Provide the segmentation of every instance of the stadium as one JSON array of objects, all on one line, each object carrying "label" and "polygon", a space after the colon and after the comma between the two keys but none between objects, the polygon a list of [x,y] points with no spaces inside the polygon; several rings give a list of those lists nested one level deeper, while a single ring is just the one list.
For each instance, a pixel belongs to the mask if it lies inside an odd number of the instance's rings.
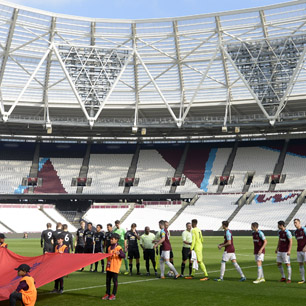
[{"label": "stadium", "polygon": [[[159,220],[169,220],[175,267],[179,270],[181,263],[182,233],[186,228],[186,223],[196,218],[204,236],[204,260],[211,278],[219,277],[221,254],[216,247],[223,238],[222,221],[228,220],[237,245],[237,258],[247,277],[247,282],[237,284],[238,274],[229,265],[223,283],[165,279],[163,286],[157,278],[145,278],[145,266],[141,256],[141,276],[119,276],[118,303],[126,305],[155,305],[169,298],[170,305],[206,305],[201,298],[205,296],[208,305],[253,305],[257,304],[274,305],[285,302],[290,305],[302,300],[299,269],[296,259],[296,241],[293,236],[292,263],[292,285],[278,283],[279,272],[276,266],[276,257],[278,221],[283,220],[289,231],[295,231],[294,219],[300,219],[306,225],[306,31],[306,0],[300,0],[256,8],[192,16],[137,20],[101,19],[66,15],[39,10],[0,0],[0,178],[0,233],[4,233],[10,250],[24,256],[41,256],[40,237],[48,222],[54,230],[57,223],[68,224],[69,231],[75,234],[82,220],[95,226],[101,223],[105,232],[107,224],[119,219],[123,228],[129,230],[133,222],[141,234],[148,225],[153,233],[159,230]],[[99,304],[105,288],[105,277],[85,269],[84,273],[72,273],[65,282],[65,290],[62,296],[50,295],[51,283],[38,290],[37,305],[82,305],[86,303]],[[254,261],[251,222],[257,222],[268,238],[267,255],[264,264],[266,283],[256,287],[249,279],[256,279],[256,265]],[[156,300],[149,300],[148,295],[156,296]],[[186,291],[193,292],[192,296],[185,296]],[[142,291],[138,294],[132,292],[138,288]],[[30,239],[22,239],[26,233]],[[9,305],[5,300],[0,305]]]}]

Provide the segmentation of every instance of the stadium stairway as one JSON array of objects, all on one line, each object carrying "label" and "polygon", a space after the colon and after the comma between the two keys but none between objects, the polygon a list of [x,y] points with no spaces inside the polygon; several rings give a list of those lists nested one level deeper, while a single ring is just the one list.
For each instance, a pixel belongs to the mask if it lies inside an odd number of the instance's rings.
[{"label": "stadium stairway", "polygon": [[[233,165],[237,151],[238,145],[238,140],[236,140],[231,153],[229,156],[227,163],[224,168],[223,173],[222,171],[222,176],[230,176],[231,171],[233,167]],[[217,193],[222,193],[224,188],[224,185],[219,185],[217,191]]]},{"label": "stadium stairway", "polygon": [[[131,164],[128,170],[127,175],[128,178],[135,178],[139,156],[141,146],[139,145],[141,144],[137,144],[137,146],[131,162]],[[130,190],[130,187],[125,185],[123,193],[126,194],[128,194]]]},{"label": "stadium stairway", "polygon": [[199,197],[197,194],[195,195],[194,196],[190,202],[191,203],[185,202],[184,203],[183,201],[182,206],[177,212],[171,219],[169,222],[169,226],[177,219],[186,208],[186,207],[190,205],[194,205],[199,198]]},{"label": "stadium stairway", "polygon": [[[246,192],[238,199],[237,204],[238,205],[234,212],[226,219],[230,222],[231,222],[245,204],[250,204],[254,198],[254,196],[255,196],[253,192]],[[222,226],[217,230],[221,231],[223,230]]]},{"label": "stadium stairway", "polygon": [[37,177],[38,173],[39,163],[39,161],[40,145],[41,144],[37,142],[35,146],[34,156],[33,157],[32,164],[30,170],[29,176],[32,177]]},{"label": "stadium stairway", "polygon": [[[273,174],[274,175],[280,175],[282,172],[287,151],[290,139],[285,139],[285,142],[274,169]],[[270,182],[269,191],[274,191],[276,185],[271,183]]]},{"label": "stadium stairway", "polygon": [[[89,165],[90,155],[91,147],[91,143],[88,143],[87,146],[86,151],[81,168],[80,167],[79,177],[82,178],[87,178],[88,171]],[[77,189],[76,193],[79,194],[83,192],[83,186],[78,186]]]},{"label": "stadium stairway", "polygon": [[39,210],[48,218],[54,222],[56,225],[57,221],[54,219],[47,213],[46,212],[43,208],[43,206],[40,206]]},{"label": "stadium stairway", "polygon": [[8,229],[8,231],[12,233],[16,233],[14,230],[1,221],[0,220],[0,224],[7,229]]},{"label": "stadium stairway", "polygon": [[[174,174],[174,177],[180,177],[182,176],[185,165],[186,160],[188,151],[189,149],[190,144],[188,143],[187,143],[184,148],[184,151],[181,157],[181,159],[177,168]],[[177,186],[171,186],[170,189],[170,193],[175,193],[176,191]]]},{"label": "stadium stairway", "polygon": [[132,212],[134,209],[135,204],[133,203],[131,203],[129,208],[127,212],[124,214],[120,220],[121,225],[122,224]]},{"label": "stadium stairway", "polygon": [[296,202],[296,204],[293,209],[291,213],[289,215],[285,221],[286,226],[287,225],[291,222],[293,218],[299,210],[301,207],[305,202],[306,190],[304,190],[298,197],[295,202]]}]

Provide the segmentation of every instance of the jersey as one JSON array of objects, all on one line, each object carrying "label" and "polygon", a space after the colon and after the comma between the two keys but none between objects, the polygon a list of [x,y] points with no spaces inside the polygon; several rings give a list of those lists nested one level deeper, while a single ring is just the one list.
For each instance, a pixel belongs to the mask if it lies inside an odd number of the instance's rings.
[{"label": "jersey", "polygon": [[68,253],[69,251],[67,245],[63,244],[62,246],[57,245],[55,248],[55,253]]},{"label": "jersey", "polygon": [[86,247],[91,246],[93,245],[94,237],[94,233],[96,233],[92,230],[87,229],[87,231],[86,229],[84,233],[85,245]]},{"label": "jersey", "polygon": [[0,247],[5,248],[9,247],[8,246],[8,243],[7,245],[4,241],[3,243],[0,243]]},{"label": "jersey", "polygon": [[108,251],[108,249],[111,244],[110,242],[110,238],[112,234],[112,232],[109,232],[109,231],[105,233],[105,249],[107,253]]},{"label": "jersey", "polygon": [[135,232],[137,233],[135,233],[130,230],[131,231],[129,231],[125,234],[125,238],[128,242],[128,250],[138,250],[138,244],[136,234],[138,235],[137,231]]},{"label": "jersey", "polygon": [[125,236],[126,232],[123,228],[118,229],[116,228],[113,232],[113,233],[117,233],[119,235],[120,239],[118,240],[118,244],[122,247],[124,247]]},{"label": "jersey", "polygon": [[102,231],[98,232],[96,232],[94,233],[95,249],[96,250],[99,252],[102,252],[103,250],[103,245],[105,238],[105,233]]},{"label": "jersey", "polygon": [[107,260],[106,271],[109,271],[115,273],[119,273],[121,265],[122,259],[122,258],[120,255],[116,254],[118,252],[122,254],[122,253],[124,254],[121,247],[117,244],[113,249],[112,246],[109,246],[108,250],[107,250],[109,254],[113,254],[111,256],[107,257]]},{"label": "jersey", "polygon": [[189,244],[184,243],[184,241],[189,242],[187,243],[192,243],[192,235],[191,231],[186,230],[182,233],[183,247],[185,248],[189,248],[192,246]]},{"label": "jersey", "polygon": [[62,234],[63,231],[61,230],[56,229],[58,230],[53,231],[52,236],[53,242],[54,240],[54,245],[55,245],[59,244],[57,242],[58,237]]},{"label": "jersey", "polygon": [[228,253],[235,253],[235,248],[234,246],[232,233],[228,228],[225,232],[224,237],[224,243],[228,242],[226,241],[231,241],[231,244],[225,247],[225,251]]},{"label": "jersey", "polygon": [[[254,231],[252,232],[254,247],[254,253],[256,256],[263,245],[265,240],[266,240],[264,233],[260,230],[258,232]],[[264,250],[263,248],[262,253],[265,254],[265,249]]]},{"label": "jersey", "polygon": [[52,245],[52,241],[53,231],[51,229],[47,229],[43,231],[41,235],[41,247],[48,245],[48,246]]},{"label": "jersey", "polygon": [[71,233],[67,231],[68,232],[64,231],[62,234],[64,237],[64,242],[63,242],[73,253],[73,237]]},{"label": "jersey", "polygon": [[289,249],[290,239],[292,239],[292,235],[290,231],[286,229],[283,231],[279,230],[278,234],[279,236],[279,240],[278,251],[281,252],[288,252]]},{"label": "jersey", "polygon": [[299,252],[303,251],[304,246],[305,248],[306,242],[306,228],[304,227],[299,228],[301,229],[296,229],[295,232],[295,236],[297,240],[297,251]]},{"label": "jersey", "polygon": [[143,234],[140,238],[140,243],[143,247],[145,249],[153,249],[154,244],[153,242],[155,238],[155,235],[153,233],[149,233],[147,236],[147,234]]},{"label": "jersey", "polygon": [[85,240],[84,235],[85,229],[81,228],[79,228],[76,233],[77,243],[78,246],[83,246],[84,248],[85,244]]},{"label": "jersey", "polygon": [[29,306],[34,306],[37,298],[37,291],[35,285],[35,283],[33,277],[27,275],[23,277],[22,277],[20,282],[24,280],[27,284],[28,288],[27,290],[20,290],[20,292],[22,295],[22,301],[24,305]]},{"label": "jersey", "polygon": [[167,229],[162,229],[160,232],[160,236],[161,238],[165,238],[164,242],[162,244],[162,250],[165,251],[171,251],[172,247],[171,246],[170,239],[170,235]]},{"label": "jersey", "polygon": [[191,250],[199,251],[201,250],[202,252],[203,242],[203,238],[201,230],[198,228],[194,228],[191,230],[192,236],[192,241]]}]

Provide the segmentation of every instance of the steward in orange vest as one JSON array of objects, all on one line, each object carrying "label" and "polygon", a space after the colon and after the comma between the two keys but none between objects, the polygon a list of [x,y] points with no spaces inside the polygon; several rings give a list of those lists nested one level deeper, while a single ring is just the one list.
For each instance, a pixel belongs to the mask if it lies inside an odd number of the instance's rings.
[{"label": "steward in orange vest", "polygon": [[15,306],[17,301],[17,300],[22,301],[23,305],[28,306],[34,306],[37,298],[37,292],[34,279],[27,273],[30,271],[30,267],[26,264],[21,264],[18,268],[14,269],[18,271],[18,276],[22,277],[18,286],[16,290],[10,296],[10,306]]},{"label": "steward in orange vest", "polygon": [[[63,244],[64,238],[64,237],[62,234],[58,236],[57,240],[57,244],[55,247],[55,253],[61,254],[64,253],[69,253],[69,249],[68,249],[67,245]],[[64,289],[64,278],[62,277],[55,280],[55,284],[54,289],[50,292],[53,293],[58,293],[62,294]]]},{"label": "steward in orange vest", "polygon": [[5,236],[4,234],[0,233],[0,247],[5,248],[7,248],[8,245],[4,242],[6,237]]},{"label": "steward in orange vest", "polygon": [[[113,255],[107,258],[106,277],[106,293],[102,298],[102,300],[115,300],[118,286],[118,276],[123,258],[125,258],[125,254],[122,249],[122,248],[119,244],[118,246],[118,241],[120,237],[117,233],[113,233],[110,238],[110,242],[111,244],[108,249],[108,253]],[[114,284],[112,294],[110,294],[111,290],[111,281],[112,279]]]}]

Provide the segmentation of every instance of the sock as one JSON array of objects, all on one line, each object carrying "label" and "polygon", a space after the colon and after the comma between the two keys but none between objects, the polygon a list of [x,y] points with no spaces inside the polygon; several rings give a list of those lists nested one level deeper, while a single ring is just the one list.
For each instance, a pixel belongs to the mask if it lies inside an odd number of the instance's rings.
[{"label": "sock", "polygon": [[98,266],[98,262],[96,262],[95,265],[95,270],[97,270]]},{"label": "sock", "polygon": [[156,265],[156,261],[154,260],[153,259],[152,263],[154,271],[157,272]]},{"label": "sock", "polygon": [[291,280],[291,277],[292,269],[290,264],[288,267],[287,265],[288,279],[289,280]]},{"label": "sock", "polygon": [[149,260],[146,260],[146,268],[148,274],[149,272]]},{"label": "sock", "polygon": [[193,274],[192,273],[192,263],[189,263],[189,275]]},{"label": "sock", "polygon": [[129,267],[127,258],[124,259],[125,264],[125,268],[127,272],[128,271],[128,267]]},{"label": "sock", "polygon": [[166,264],[170,269],[170,270],[174,272],[175,275],[178,275],[178,272],[177,271],[171,262],[167,261],[166,260]]},{"label": "sock", "polygon": [[262,271],[262,267],[260,266],[258,266],[258,270],[257,273],[258,271],[257,275],[257,279],[263,278],[262,275],[263,274]]},{"label": "sock", "polygon": [[185,265],[185,263],[182,263],[181,266],[181,274],[184,275]]},{"label": "sock", "polygon": [[221,264],[220,275],[220,279],[223,279],[225,271],[226,265],[226,263],[222,261]]},{"label": "sock", "polygon": [[129,264],[130,272],[131,273],[132,273],[132,269],[133,265],[131,264]]},{"label": "sock", "polygon": [[104,271],[104,260],[101,260],[102,270],[103,273]]},{"label": "sock", "polygon": [[91,270],[92,270],[93,264],[91,264],[90,269]]},{"label": "sock", "polygon": [[137,273],[140,273],[140,263],[136,263]]},{"label": "sock", "polygon": [[301,278],[304,282],[305,281],[305,277],[304,264],[303,266],[299,266],[299,270],[301,275]]},{"label": "sock", "polygon": [[161,258],[160,263],[161,277],[164,277],[165,266],[164,259],[163,261]]},{"label": "sock", "polygon": [[282,279],[283,278],[285,278],[285,275],[284,270],[282,265],[281,265],[279,266],[278,267],[279,270],[281,274]]},{"label": "sock", "polygon": [[234,264],[233,262],[233,264],[237,271],[240,275],[241,277],[245,277],[240,267],[236,261]]},{"label": "sock", "polygon": [[204,273],[205,278],[207,276],[208,276],[206,268],[203,262],[199,262],[199,266]]}]

